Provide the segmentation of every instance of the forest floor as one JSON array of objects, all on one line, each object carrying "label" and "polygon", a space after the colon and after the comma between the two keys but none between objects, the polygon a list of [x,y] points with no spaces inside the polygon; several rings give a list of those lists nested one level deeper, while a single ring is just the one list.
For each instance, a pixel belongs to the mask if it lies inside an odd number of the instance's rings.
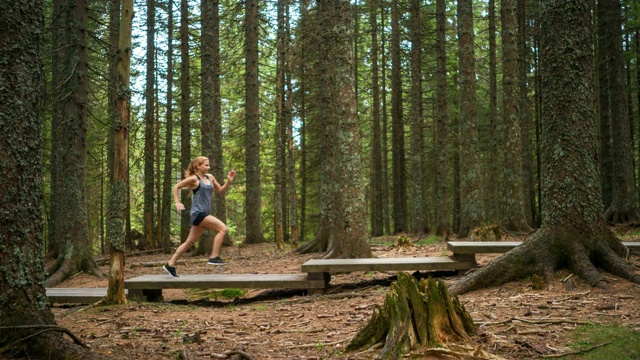
[{"label": "forest floor", "polygon": [[[188,355],[194,359],[225,359],[231,351],[241,351],[257,359],[370,359],[375,357],[376,350],[360,353],[344,353],[344,347],[369,320],[374,309],[383,304],[385,295],[396,274],[384,272],[334,274],[327,294],[310,296],[301,291],[277,290],[250,290],[243,296],[233,299],[224,298],[221,289],[163,290],[164,303],[131,302],[122,306],[95,307],[56,304],[52,309],[59,325],[68,328],[96,352],[110,355],[115,359],[180,359]],[[606,273],[612,290],[604,291],[590,286],[576,277],[561,271],[541,291],[532,290],[531,281],[527,279],[469,293],[458,297],[478,326],[470,346],[479,347],[498,358],[525,359],[570,352],[569,345],[576,342],[574,331],[581,324],[615,325],[627,328],[634,333],[640,332],[640,286]],[[251,273],[299,273],[302,263],[321,254],[300,254],[276,250],[274,243],[240,247],[224,247],[222,254],[229,264],[225,266],[209,266],[204,258],[184,257],[178,265],[178,274]],[[400,249],[390,246],[373,246],[376,257],[442,256],[447,254],[445,242]],[[125,278],[148,274],[165,274],[160,265],[146,267],[144,263],[166,261],[167,255],[156,254],[126,257]],[[107,287],[107,280],[81,273],[62,283],[61,287]],[[432,274],[451,284],[459,277],[454,274]],[[478,255],[478,261],[481,266],[499,255]],[[636,253],[628,259],[640,267],[640,257]],[[107,266],[101,266],[102,271],[107,274]],[[503,240],[522,240],[511,237]]]}]

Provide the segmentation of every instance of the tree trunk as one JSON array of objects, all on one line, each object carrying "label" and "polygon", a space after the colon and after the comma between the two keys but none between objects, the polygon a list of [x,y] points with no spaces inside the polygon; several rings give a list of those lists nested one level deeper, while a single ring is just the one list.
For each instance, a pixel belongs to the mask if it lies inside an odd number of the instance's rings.
[{"label": "tree trunk", "polygon": [[318,69],[320,89],[318,95],[320,104],[324,110],[320,118],[323,130],[322,146],[321,151],[323,155],[322,169],[324,176],[321,193],[323,204],[322,223],[315,239],[299,248],[298,252],[325,251],[325,258],[355,258],[372,256],[367,240],[365,196],[360,159],[360,143],[352,66],[353,62],[351,43],[350,27],[349,0],[323,0],[318,2],[318,23],[323,25],[325,30],[321,33],[318,45],[320,49],[319,69]]},{"label": "tree trunk", "polygon": [[534,225],[535,203],[533,187],[533,171],[532,166],[533,160],[532,156],[531,121],[530,101],[529,101],[527,81],[530,66],[529,49],[527,42],[527,27],[526,8],[527,0],[517,0],[517,10],[518,32],[517,40],[518,48],[518,74],[519,104],[521,124],[522,180],[523,190],[523,197],[526,223]]},{"label": "tree trunk", "polygon": [[420,7],[420,0],[412,0],[411,5],[411,41],[412,45],[411,54],[411,108],[410,112],[411,122],[411,149],[412,195],[412,233],[422,234],[428,232],[424,197],[423,192],[423,149],[424,145],[423,128],[422,97],[422,73],[421,69],[422,63],[422,43]]},{"label": "tree trunk", "polygon": [[611,140],[610,94],[610,87],[609,78],[610,74],[609,67],[611,66],[609,50],[609,43],[612,41],[610,32],[612,19],[607,18],[611,15],[607,10],[608,1],[597,1],[597,49],[598,59],[597,63],[598,85],[599,120],[600,128],[600,178],[602,191],[603,211],[609,209],[612,199],[613,173],[613,152]]},{"label": "tree trunk", "polygon": [[445,24],[440,22],[446,21],[445,9],[446,5],[444,0],[436,0],[436,47],[437,69],[436,73],[437,81],[437,86],[435,116],[435,124],[434,145],[433,152],[435,164],[434,175],[435,175],[434,186],[435,208],[436,207],[434,225],[436,234],[447,237],[451,231],[450,219],[451,213],[449,203],[449,176],[447,142],[448,144],[448,101],[447,88]]},{"label": "tree trunk", "polygon": [[155,16],[155,0],[147,0],[147,34],[146,57],[146,76],[145,99],[144,161],[144,211],[143,215],[144,227],[144,237],[138,244],[138,249],[142,250],[150,248],[156,248],[154,232],[155,227],[154,222],[154,201],[155,197],[154,190],[155,178],[154,165],[155,143],[154,145],[155,121]]},{"label": "tree trunk", "polygon": [[118,95],[115,105],[118,116],[113,122],[114,140],[114,159],[113,180],[111,186],[107,227],[107,237],[110,244],[110,267],[107,294],[103,300],[104,304],[122,304],[127,303],[124,290],[124,255],[126,248],[126,242],[127,195],[129,186],[127,174],[128,168],[128,132],[130,121],[130,76],[133,0],[124,0],[122,4],[119,37],[119,51],[117,71],[117,83]]},{"label": "tree trunk", "polygon": [[[187,169],[191,160],[191,132],[190,115],[191,111],[190,90],[190,75],[189,36],[189,13],[188,0],[181,0],[180,11],[181,16],[180,23],[180,34],[181,42],[180,46],[181,56],[180,81],[180,88],[181,94],[180,98],[181,116],[180,122],[181,130],[180,138],[181,140],[181,149],[180,164],[183,171]],[[180,239],[185,240],[188,236],[191,227],[189,210],[181,212],[181,224]],[[181,191],[181,201],[184,205],[186,210],[191,208],[191,197],[188,191]]]},{"label": "tree trunk", "polygon": [[285,14],[285,20],[284,55],[286,63],[285,68],[285,78],[286,86],[285,95],[284,114],[287,130],[288,153],[287,160],[289,215],[290,236],[289,241],[292,250],[297,250],[299,238],[298,221],[298,205],[296,179],[294,149],[293,114],[292,55],[291,40],[290,7],[290,0],[284,0]]},{"label": "tree trunk", "polygon": [[245,22],[244,26],[245,36],[245,94],[246,156],[246,234],[245,243],[249,244],[262,243],[266,241],[263,234],[261,216],[261,193],[260,170],[260,130],[259,107],[259,79],[258,75],[259,63],[258,34],[259,26],[258,19],[259,15],[258,6],[258,0],[246,0],[245,5]]},{"label": "tree trunk", "polygon": [[284,207],[283,197],[286,193],[285,189],[286,169],[285,150],[286,146],[285,137],[285,121],[284,117],[285,97],[285,66],[286,61],[284,52],[285,38],[285,15],[284,0],[278,0],[277,7],[277,51],[275,104],[276,112],[275,117],[276,123],[274,136],[275,144],[274,209],[274,224],[275,244],[278,249],[284,249]]},{"label": "tree trunk", "polygon": [[489,18],[489,112],[488,116],[489,126],[489,136],[488,140],[489,148],[488,164],[486,186],[486,198],[485,202],[486,218],[489,222],[497,223],[499,220],[498,201],[499,197],[498,192],[499,179],[498,168],[498,149],[497,126],[497,68],[496,31],[495,1],[489,0],[488,6]]},{"label": "tree trunk", "polygon": [[528,232],[530,229],[525,216],[522,180],[522,157],[521,124],[519,105],[519,98],[517,82],[518,78],[517,51],[517,28],[515,8],[515,0],[503,0],[501,6],[502,39],[503,47],[503,112],[504,134],[503,181],[501,200],[501,212],[500,217],[502,226],[507,230]]},{"label": "tree trunk", "polygon": [[628,100],[621,26],[621,6],[619,0],[606,2],[606,18],[609,22],[602,25],[610,28],[611,37],[607,53],[610,57],[609,76],[611,93],[609,98],[611,111],[611,120],[613,151],[612,197],[610,206],[605,213],[605,219],[613,224],[634,223],[640,221],[634,177],[633,154],[628,108]]},{"label": "tree trunk", "polygon": [[384,230],[383,215],[383,208],[382,183],[384,180],[382,176],[381,128],[380,109],[379,68],[378,61],[378,34],[377,13],[379,10],[378,0],[370,0],[371,51],[372,100],[372,124],[371,167],[370,189],[371,219],[371,235],[375,237],[382,235]]},{"label": "tree trunk", "polygon": [[86,138],[88,110],[88,70],[87,24],[88,18],[86,0],[67,0],[54,3],[54,10],[52,27],[60,31],[54,35],[53,55],[56,62],[54,66],[53,92],[52,161],[52,195],[51,202],[52,222],[51,255],[56,258],[55,264],[47,271],[50,275],[46,282],[47,286],[53,286],[81,270],[101,277],[100,271],[93,260],[91,245],[88,233],[88,223],[86,191],[86,171],[87,151]]},{"label": "tree trunk", "polygon": [[174,49],[173,44],[173,32],[174,28],[173,21],[173,0],[167,1],[167,16],[168,20],[167,29],[167,83],[166,106],[166,127],[164,157],[164,168],[162,190],[162,239],[161,244],[163,253],[167,254],[171,253],[171,226],[172,218],[171,214],[174,207],[172,196],[173,176],[172,172],[173,168],[172,162],[173,156],[173,80],[174,72],[173,53]]},{"label": "tree trunk", "polygon": [[406,167],[404,137],[404,129],[402,91],[401,65],[400,49],[400,33],[398,1],[392,0],[392,15],[391,26],[392,30],[391,41],[392,71],[391,77],[392,99],[392,162],[393,191],[392,193],[393,203],[394,234],[408,231],[406,220]]},{"label": "tree trunk", "polygon": [[473,229],[481,225],[484,219],[484,206],[481,192],[482,176],[480,166],[478,144],[477,118],[474,45],[473,18],[472,0],[458,0],[459,73],[460,111],[461,164],[461,206],[460,227],[458,231],[458,237],[467,237]]},{"label": "tree trunk", "polygon": [[454,342],[467,342],[475,332],[473,321],[457,298],[450,296],[444,282],[431,279],[418,281],[410,275],[400,272],[398,276],[398,280],[392,284],[386,296],[382,308],[375,310],[369,323],[359,331],[346,347],[347,352],[355,351],[378,344],[384,343],[377,359],[400,359],[406,353],[424,346],[437,347]]},{"label": "tree trunk", "polygon": [[608,288],[607,279],[597,270],[595,265],[615,275],[640,283],[640,276],[635,274],[633,267],[620,257],[627,255],[628,251],[606,225],[601,215],[601,197],[597,158],[597,149],[592,68],[593,55],[591,38],[592,30],[589,0],[544,0],[543,5],[541,35],[541,55],[542,71],[545,75],[543,81],[542,154],[542,207],[543,219],[542,226],[531,238],[488,265],[463,278],[451,287],[451,293],[459,294],[536,274],[550,278],[556,269],[567,268],[593,286]]},{"label": "tree trunk", "polygon": [[0,100],[4,109],[0,112],[0,127],[11,130],[0,133],[0,171],[2,175],[0,190],[0,203],[12,205],[0,212],[0,256],[3,260],[0,271],[0,358],[88,359],[100,358],[85,348],[72,344],[62,337],[62,328],[57,327],[45,293],[42,254],[42,236],[43,222],[42,213],[33,209],[41,209],[43,204],[42,141],[42,127],[44,96],[43,80],[44,76],[42,61],[44,42],[44,9],[42,1],[25,0],[19,2],[7,1],[0,3],[0,22],[3,28],[3,40],[0,44],[0,84]]}]

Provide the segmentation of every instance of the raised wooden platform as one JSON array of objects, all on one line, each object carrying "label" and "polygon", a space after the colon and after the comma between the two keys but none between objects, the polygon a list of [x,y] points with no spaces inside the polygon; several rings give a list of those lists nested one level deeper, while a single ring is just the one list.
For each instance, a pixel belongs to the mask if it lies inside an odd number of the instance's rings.
[{"label": "raised wooden platform", "polygon": [[[449,241],[447,244],[447,248],[455,254],[465,254],[488,253],[504,253],[520,245],[523,242],[518,242],[482,241]],[[640,250],[640,242],[623,242],[623,245],[631,249]]]},{"label": "raised wooden platform", "polygon": [[[447,244],[447,249],[453,253],[452,258],[461,261],[468,261],[473,262],[475,267],[476,262],[475,254],[480,253],[504,253],[520,245],[523,242],[511,242],[489,241],[449,241]],[[640,242],[622,242],[626,247],[633,250],[640,251]]]},{"label": "raised wooden platform", "polygon": [[302,271],[309,273],[334,273],[345,272],[368,271],[404,271],[427,270],[465,270],[471,267],[469,263],[454,260],[449,257],[416,257],[414,258],[405,257],[401,258],[368,258],[346,259],[313,259],[306,262],[302,265]]},{"label": "raised wooden platform", "polygon": [[[105,288],[46,288],[46,294],[51,304],[52,303],[75,303],[90,304],[101,300],[106,295],[107,289]],[[124,293],[128,293],[126,289]]]},{"label": "raised wooden platform", "polygon": [[313,259],[306,262],[302,265],[302,271],[308,273],[308,278],[310,279],[323,281],[324,285],[329,284],[332,273],[365,271],[407,271],[428,270],[447,271],[468,270],[474,266],[476,262],[468,261],[458,261],[448,257],[418,257],[414,258],[405,257],[401,258],[368,258],[346,259]]},{"label": "raised wooden platform", "polygon": [[173,288],[183,289],[188,288],[198,288],[202,289],[213,288],[252,288],[256,289],[271,288],[304,289],[320,289],[324,288],[324,282],[320,280],[312,280],[308,279],[307,274],[217,274],[213,275],[181,275],[177,279],[167,275],[145,275],[125,280],[124,288],[128,289],[130,297],[146,298],[151,301],[161,298],[162,294],[162,289]]}]

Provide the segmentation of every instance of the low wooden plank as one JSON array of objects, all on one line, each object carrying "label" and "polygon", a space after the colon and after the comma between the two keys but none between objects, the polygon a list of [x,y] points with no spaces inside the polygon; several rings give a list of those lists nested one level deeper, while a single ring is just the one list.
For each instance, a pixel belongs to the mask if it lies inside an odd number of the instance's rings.
[{"label": "low wooden plank", "polygon": [[145,289],[188,288],[253,288],[257,289],[268,288],[284,288],[293,289],[324,288],[324,282],[319,280],[309,280],[306,274],[225,274],[205,275],[198,274],[194,275],[181,275],[177,279],[167,275],[145,275],[125,280],[125,288],[130,289]]},{"label": "low wooden plank", "polygon": [[306,262],[302,265],[302,271],[309,273],[333,273],[344,272],[367,271],[404,271],[427,270],[466,270],[475,266],[471,261],[457,261],[448,257],[416,257],[414,258],[369,258],[347,259],[313,259]]},{"label": "low wooden plank", "polygon": [[[52,303],[94,303],[100,300],[106,296],[107,288],[46,288],[46,294],[51,304]],[[125,289],[125,295],[127,292]]]},{"label": "low wooden plank", "polygon": [[[520,245],[523,242],[504,242],[482,241],[472,242],[474,241],[449,241],[447,244],[447,248],[455,254],[464,254],[487,253],[504,253]],[[640,242],[622,242],[627,248],[640,250]]]}]

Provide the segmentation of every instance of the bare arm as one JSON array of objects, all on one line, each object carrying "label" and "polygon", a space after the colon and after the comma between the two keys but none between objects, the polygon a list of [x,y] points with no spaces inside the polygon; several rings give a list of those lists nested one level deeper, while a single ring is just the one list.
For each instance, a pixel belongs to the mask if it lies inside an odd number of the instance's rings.
[{"label": "bare arm", "polygon": [[214,185],[214,189],[217,193],[222,194],[226,192],[229,186],[232,182],[234,179],[236,175],[236,171],[234,170],[230,170],[227,176],[227,180],[224,185],[221,186],[212,175],[212,182]]},{"label": "bare arm", "polygon": [[190,176],[184,179],[178,183],[173,187],[173,195],[174,201],[176,208],[180,211],[185,209],[184,205],[180,202],[179,195],[179,190],[183,188],[194,188],[197,184],[197,179],[195,175],[194,176]]}]

